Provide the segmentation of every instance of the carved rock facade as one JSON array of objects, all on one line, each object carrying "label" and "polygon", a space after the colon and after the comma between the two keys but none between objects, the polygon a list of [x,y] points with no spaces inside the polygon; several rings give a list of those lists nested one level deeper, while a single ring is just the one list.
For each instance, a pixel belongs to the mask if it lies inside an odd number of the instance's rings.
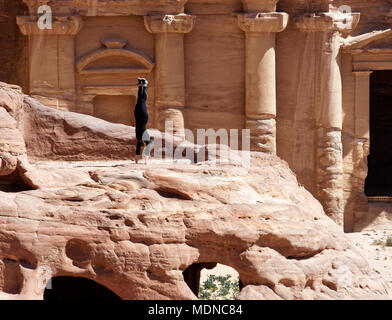
[{"label": "carved rock facade", "polygon": [[[117,156],[130,156],[122,154],[126,145],[135,144],[133,128],[84,115],[51,109],[24,95],[19,91],[3,84],[0,87],[0,125],[0,147],[0,156],[11,154],[9,162],[0,168],[0,299],[42,299],[49,294],[62,296],[65,292],[56,280],[66,277],[72,298],[83,288],[75,285],[75,279],[88,279],[103,286],[121,299],[197,299],[194,280],[199,279],[201,268],[221,263],[235,268],[240,275],[241,289],[237,299],[390,299],[391,288],[369,265],[350,242],[339,226],[326,216],[320,204],[297,180],[286,163],[274,155],[252,151],[249,169],[231,160],[222,165],[211,162],[188,164],[183,161],[161,162],[156,159],[147,166],[127,161],[107,161]],[[15,179],[19,176],[29,188],[4,192],[5,177],[12,175]],[[80,156],[79,160],[97,160],[100,152],[102,161],[26,161],[37,159],[38,150],[45,151],[42,159],[65,159],[73,155]],[[14,186],[22,182],[17,180],[7,185]]]},{"label": "carved rock facade", "polygon": [[[137,77],[146,77],[150,83],[149,102],[151,116],[150,127],[164,130],[166,120],[173,123],[173,134],[184,139],[184,129],[196,130],[202,128],[250,129],[251,149],[276,154],[288,162],[300,181],[322,204],[327,214],[348,231],[352,231],[365,220],[372,220],[369,215],[372,208],[364,193],[368,154],[370,149],[369,102],[371,73],[380,70],[392,70],[392,60],[390,43],[391,11],[389,0],[380,0],[369,8],[360,0],[309,1],[301,0],[220,0],[84,1],[80,0],[58,1],[24,0],[28,12],[17,20],[21,32],[28,38],[29,46],[27,92],[50,107],[92,115],[110,121],[133,125],[131,106],[136,102]],[[53,15],[53,29],[37,29],[38,7],[50,4]]]}]

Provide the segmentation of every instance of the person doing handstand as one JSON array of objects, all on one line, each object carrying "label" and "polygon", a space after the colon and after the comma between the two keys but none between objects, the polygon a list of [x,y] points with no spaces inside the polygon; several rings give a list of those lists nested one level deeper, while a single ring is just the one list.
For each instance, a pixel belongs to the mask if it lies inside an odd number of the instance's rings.
[{"label": "person doing handstand", "polygon": [[149,145],[151,142],[150,137],[147,131],[146,127],[149,118],[146,104],[147,98],[147,91],[148,81],[143,78],[139,78],[138,99],[134,110],[136,129],[136,135],[137,141],[135,161],[137,164],[141,157],[141,149],[143,145],[146,146],[145,159],[146,163],[149,156]]}]

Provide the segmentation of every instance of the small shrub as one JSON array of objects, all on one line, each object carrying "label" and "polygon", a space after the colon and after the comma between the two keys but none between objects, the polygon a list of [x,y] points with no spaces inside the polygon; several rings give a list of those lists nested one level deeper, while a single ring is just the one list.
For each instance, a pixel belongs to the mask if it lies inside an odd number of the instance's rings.
[{"label": "small shrub", "polygon": [[373,241],[372,245],[378,245],[382,247],[384,250],[386,246],[387,247],[392,247],[392,236],[388,236],[386,240],[384,241],[380,239],[376,240]]},{"label": "small shrub", "polygon": [[384,241],[383,241],[379,239],[378,240],[374,240],[372,244],[373,245],[385,246],[385,245]]},{"label": "small shrub", "polygon": [[207,279],[200,285],[199,292],[199,299],[206,300],[234,300],[239,292],[239,278],[232,280],[230,275],[222,276],[209,275]]},{"label": "small shrub", "polygon": [[388,236],[386,240],[385,245],[389,247],[392,247],[392,237],[390,236]]}]

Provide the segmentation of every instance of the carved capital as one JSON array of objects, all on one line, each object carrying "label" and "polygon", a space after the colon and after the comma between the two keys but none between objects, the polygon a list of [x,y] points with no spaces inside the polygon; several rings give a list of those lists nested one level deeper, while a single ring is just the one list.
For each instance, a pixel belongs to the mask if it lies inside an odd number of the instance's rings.
[{"label": "carved capital", "polygon": [[176,15],[153,15],[144,17],[144,21],[146,29],[151,33],[189,33],[193,29],[195,22],[196,17],[191,15],[181,14]]},{"label": "carved capital", "polygon": [[246,12],[272,12],[276,11],[276,5],[278,1],[279,0],[242,0],[243,6],[243,11]]},{"label": "carved capital", "polygon": [[345,32],[351,32],[357,25],[359,21],[360,17],[360,13],[355,13],[325,12],[318,15],[314,14],[307,15],[294,18],[297,28],[304,32],[336,31]]},{"label": "carved capital", "polygon": [[41,29],[38,24],[40,17],[38,16],[18,16],[17,19],[17,23],[21,31],[25,35],[76,35],[80,30],[82,25],[82,21],[80,16],[53,16],[51,29]]},{"label": "carved capital", "polygon": [[248,32],[279,32],[283,31],[286,27],[288,22],[288,14],[284,13],[273,12],[271,13],[250,13],[238,14],[237,17],[238,25],[243,31]]}]

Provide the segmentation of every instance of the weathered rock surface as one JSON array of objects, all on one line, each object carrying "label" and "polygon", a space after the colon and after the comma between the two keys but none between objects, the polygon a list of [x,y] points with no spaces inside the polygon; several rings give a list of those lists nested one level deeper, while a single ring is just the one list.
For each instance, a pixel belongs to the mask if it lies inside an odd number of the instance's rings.
[{"label": "weathered rock surface", "polygon": [[22,133],[20,129],[22,125],[21,121],[23,97],[22,93],[19,89],[0,82],[0,178],[13,175],[12,174],[17,170],[18,162],[23,161],[27,162],[25,142]]},{"label": "weathered rock surface", "polygon": [[320,205],[298,182],[284,162],[273,156],[254,152],[249,172],[239,165],[190,164],[153,162],[147,166],[130,163],[88,163],[84,162],[66,163],[41,163],[36,165],[38,170],[74,170],[92,177],[91,182],[60,188],[53,187],[15,193],[0,192],[0,256],[3,265],[12,264],[13,268],[5,268],[0,275],[0,285],[12,278],[15,284],[1,287],[1,297],[7,299],[42,298],[44,289],[36,287],[41,271],[50,268],[53,276],[66,275],[88,277],[107,287],[124,299],[196,299],[184,280],[182,272],[192,264],[217,262],[231,266],[238,271],[244,287],[239,295],[238,299],[367,299],[388,298],[389,288],[352,245],[337,225],[325,215]]},{"label": "weathered rock surface", "polygon": [[[25,95],[22,107],[24,116],[24,135],[27,151],[29,158],[37,160],[45,159],[56,160],[69,160],[73,161],[90,160],[133,159],[134,157],[136,145],[136,136],[134,127],[118,124],[111,123],[88,115],[82,115],[78,113],[69,112],[65,112],[44,106],[36,100],[26,96]],[[183,142],[180,138],[171,137],[170,143],[176,146]],[[149,130],[152,139],[162,134],[156,130]],[[163,144],[164,146],[168,135],[162,135]]]},{"label": "weathered rock surface", "polygon": [[[172,160],[166,163],[161,159],[154,159],[148,166],[129,162],[107,162],[114,155],[125,157],[120,147],[133,142],[133,128],[120,125],[113,125],[91,117],[49,110],[22,95],[19,91],[3,85],[0,89],[0,132],[1,184],[27,186],[36,190],[11,189],[0,193],[0,299],[43,299],[45,276],[76,276],[89,278],[105,286],[124,299],[196,299],[195,295],[185,281],[183,271],[194,264],[215,263],[229,265],[238,271],[243,286],[238,299],[380,299],[390,297],[390,288],[371,268],[334,222],[326,216],[319,202],[299,184],[285,162],[274,156],[260,153],[252,153],[249,170],[233,159],[224,163],[202,162],[193,165],[181,160]],[[81,153],[79,160],[95,160],[97,150],[102,152],[105,161],[43,162],[32,162],[40,149],[51,160]],[[200,152],[211,154],[211,146],[186,145],[196,155]],[[56,148],[46,149],[48,141]],[[84,154],[80,149],[81,145],[88,149]]]},{"label": "weathered rock surface", "polygon": [[[46,107],[36,100],[24,95],[19,87],[0,82],[0,184],[14,182],[35,188],[67,185],[69,180],[73,183],[77,180],[86,182],[87,177],[83,177],[71,170],[67,170],[60,172],[38,172],[36,167],[33,172],[28,160],[68,160],[73,161],[94,160],[134,159],[136,144],[136,136],[134,127],[107,122],[91,116],[70,112],[66,112]],[[212,145],[214,146],[197,145],[184,141],[180,138],[151,129],[149,133],[154,143],[151,153],[152,156],[158,155],[167,158],[182,158],[184,153],[192,163],[201,157],[203,160],[220,158],[221,150],[225,151],[225,147]],[[171,154],[166,153],[166,149],[172,150]],[[176,154],[173,150],[181,151]]]}]

